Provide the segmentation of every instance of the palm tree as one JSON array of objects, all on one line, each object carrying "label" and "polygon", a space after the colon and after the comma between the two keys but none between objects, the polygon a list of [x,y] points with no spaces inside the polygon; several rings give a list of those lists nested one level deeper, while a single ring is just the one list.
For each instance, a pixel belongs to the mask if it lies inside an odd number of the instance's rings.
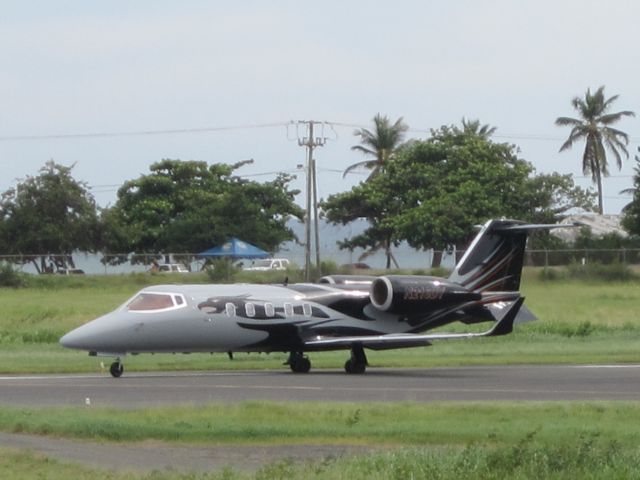
[{"label": "palm tree", "polygon": [[613,102],[618,99],[618,95],[605,99],[603,85],[593,95],[588,88],[584,98],[576,97],[572,100],[572,105],[578,112],[580,118],[558,117],[554,123],[559,126],[572,126],[569,137],[560,148],[560,152],[571,148],[574,142],[585,139],[582,168],[585,175],[591,174],[593,182],[597,184],[599,205],[599,213],[603,214],[602,176],[609,176],[605,147],[614,154],[618,168],[622,166],[621,151],[627,159],[629,155],[626,146],[628,142],[628,136],[625,132],[609,127],[626,116],[635,116],[633,111],[622,111],[614,113],[608,113]]},{"label": "palm tree", "polygon": [[[624,229],[631,235],[636,235],[640,234],[640,155],[636,155],[635,157],[636,165],[634,169],[635,173],[634,178],[634,187],[622,190],[619,194],[632,195],[632,199],[622,210],[623,215],[621,223]],[[640,153],[640,147],[638,147],[638,152]]]},{"label": "palm tree", "polygon": [[359,151],[366,155],[374,157],[351,165],[344,170],[343,178],[348,173],[363,166],[372,171],[368,178],[371,178],[379,173],[383,169],[385,164],[402,144],[404,135],[408,128],[401,117],[392,125],[389,118],[378,113],[373,119],[375,128],[373,132],[364,128],[358,129],[353,134],[360,137],[360,145],[351,146],[352,150]]},{"label": "palm tree", "polygon": [[483,139],[487,140],[494,134],[498,127],[493,127],[487,124],[481,124],[479,119],[472,120],[468,120],[463,117],[462,120],[462,129],[460,132],[464,134],[468,134],[480,137]]}]

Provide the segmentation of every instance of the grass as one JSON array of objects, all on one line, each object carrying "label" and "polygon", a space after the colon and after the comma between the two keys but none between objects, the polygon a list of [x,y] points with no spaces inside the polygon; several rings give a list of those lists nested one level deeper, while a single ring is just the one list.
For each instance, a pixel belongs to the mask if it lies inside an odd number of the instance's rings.
[{"label": "grass", "polygon": [[462,449],[402,449],[354,457],[330,458],[310,463],[298,464],[287,460],[269,464],[254,473],[244,473],[227,467],[215,472],[198,473],[190,472],[108,472],[58,461],[30,452],[0,449],[0,473],[6,478],[18,480],[40,478],[51,480],[93,480],[100,478],[120,480],[288,480],[293,478],[342,480],[437,479],[441,480],[476,479],[518,479],[571,480],[578,478],[588,480],[637,478],[639,473],[640,454],[632,451],[621,451],[615,443],[606,444],[588,439],[580,439],[575,449],[564,446],[541,446],[527,438],[505,449],[497,449],[472,444]]},{"label": "grass", "polygon": [[175,442],[226,444],[234,443],[267,444],[346,444],[400,446],[441,446],[461,447],[477,442],[498,446],[512,445],[533,431],[537,442],[547,445],[570,443],[581,437],[594,437],[606,442],[615,441],[625,448],[635,448],[640,442],[640,430],[637,426],[640,415],[640,405],[633,403],[590,402],[586,403],[522,402],[517,404],[502,402],[433,403],[428,404],[406,403],[372,404],[306,402],[282,404],[270,402],[246,402],[239,404],[213,404],[206,406],[179,406],[124,410],[109,408],[0,408],[0,430],[7,431],[121,442],[152,440]]},{"label": "grass", "polygon": [[228,469],[206,474],[100,472],[55,461],[30,453],[0,450],[0,473],[5,478],[195,478],[281,479],[288,478],[348,479],[427,478],[636,478],[640,473],[640,432],[636,427],[640,414],[640,405],[633,403],[519,403],[395,404],[300,403],[284,405],[266,402],[249,402],[236,405],[211,405],[203,407],[178,407],[123,411],[108,409],[30,409],[0,408],[0,429],[105,441],[129,442],[146,440],[204,444],[230,443],[245,444],[343,444],[376,445],[376,451],[370,454],[300,463],[286,461],[269,464],[251,475]]},{"label": "grass", "polygon": [[[640,323],[635,319],[640,307],[640,282],[624,282],[584,281],[561,279],[553,281],[541,280],[537,271],[527,271],[522,286],[526,306],[538,316],[539,321],[515,326],[514,333],[506,337],[465,341],[438,342],[432,347],[369,353],[369,361],[373,367],[399,367],[406,366],[426,368],[433,366],[460,365],[546,363],[627,363],[640,361]],[[0,373],[52,372],[93,372],[101,370],[100,362],[109,363],[109,359],[89,359],[86,353],[66,350],[57,345],[58,338],[73,328],[114,309],[145,285],[164,283],[200,283],[209,281],[205,273],[196,273],[187,275],[141,274],[115,276],[53,277],[30,277],[28,288],[0,288],[0,304],[2,308],[0,319]],[[285,354],[238,354],[232,363],[225,354],[194,354],[190,355],[142,355],[125,359],[129,370],[282,369]],[[344,351],[311,354],[314,368],[341,368],[347,355]],[[467,326],[446,326],[445,330],[469,330]],[[254,272],[246,281],[257,280]]]}]

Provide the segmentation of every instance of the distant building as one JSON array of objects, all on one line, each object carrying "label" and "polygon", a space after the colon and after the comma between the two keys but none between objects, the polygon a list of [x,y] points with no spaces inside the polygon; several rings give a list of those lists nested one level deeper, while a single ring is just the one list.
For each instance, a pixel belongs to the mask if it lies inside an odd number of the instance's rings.
[{"label": "distant building", "polygon": [[[595,237],[599,237],[606,234],[615,233],[623,237],[627,237],[628,233],[622,228],[621,223],[622,216],[617,214],[611,214],[601,215],[589,213],[583,214],[575,214],[567,217],[561,222],[567,224],[580,223],[589,228]],[[561,229],[552,230],[552,234],[567,242],[574,242],[581,231],[579,228],[573,228]]]}]

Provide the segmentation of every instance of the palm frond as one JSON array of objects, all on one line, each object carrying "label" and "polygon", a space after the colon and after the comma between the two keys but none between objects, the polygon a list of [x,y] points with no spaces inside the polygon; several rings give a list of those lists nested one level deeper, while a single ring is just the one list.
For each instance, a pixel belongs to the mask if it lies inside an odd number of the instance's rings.
[{"label": "palm frond", "polygon": [[555,125],[560,126],[572,126],[581,125],[582,121],[581,120],[569,117],[558,117],[555,121]]},{"label": "palm frond", "polygon": [[365,168],[369,169],[374,168],[375,164],[376,164],[375,160],[363,160],[365,161],[358,162],[349,166],[344,170],[343,174],[343,178],[349,173],[360,168]]},{"label": "palm frond", "polygon": [[583,125],[576,125],[571,131],[569,136],[560,148],[560,152],[572,147],[574,142],[582,139],[588,137],[589,132],[585,129]]},{"label": "palm frond", "polygon": [[361,145],[355,145],[351,147],[351,150],[358,151],[364,154],[369,155],[376,156],[376,151],[370,148],[365,147]]},{"label": "palm frond", "polygon": [[635,112],[631,111],[623,111],[614,113],[607,114],[600,116],[596,121],[604,125],[608,125],[620,121],[623,117],[627,116],[631,117],[635,117]]},{"label": "palm frond", "polygon": [[607,126],[602,128],[603,133],[607,136],[615,137],[619,137],[626,144],[628,144],[629,140],[628,135],[627,133],[617,129],[610,127]]},{"label": "palm frond", "polygon": [[601,94],[602,98],[602,103],[603,111],[606,111],[619,97],[619,95],[615,95],[605,100],[604,97],[604,86],[603,86],[597,91]]}]

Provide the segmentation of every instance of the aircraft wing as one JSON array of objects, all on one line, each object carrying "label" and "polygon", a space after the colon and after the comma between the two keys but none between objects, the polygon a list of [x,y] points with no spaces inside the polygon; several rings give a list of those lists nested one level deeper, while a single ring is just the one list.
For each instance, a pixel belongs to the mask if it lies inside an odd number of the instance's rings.
[{"label": "aircraft wing", "polygon": [[488,331],[476,333],[444,333],[418,334],[391,334],[374,336],[312,337],[304,342],[305,347],[314,347],[320,349],[324,347],[342,347],[349,348],[355,344],[359,344],[366,348],[375,349],[388,349],[408,347],[429,346],[433,340],[462,339],[490,336],[496,336],[505,335],[512,332],[514,321],[525,298],[518,298],[507,311]]}]

